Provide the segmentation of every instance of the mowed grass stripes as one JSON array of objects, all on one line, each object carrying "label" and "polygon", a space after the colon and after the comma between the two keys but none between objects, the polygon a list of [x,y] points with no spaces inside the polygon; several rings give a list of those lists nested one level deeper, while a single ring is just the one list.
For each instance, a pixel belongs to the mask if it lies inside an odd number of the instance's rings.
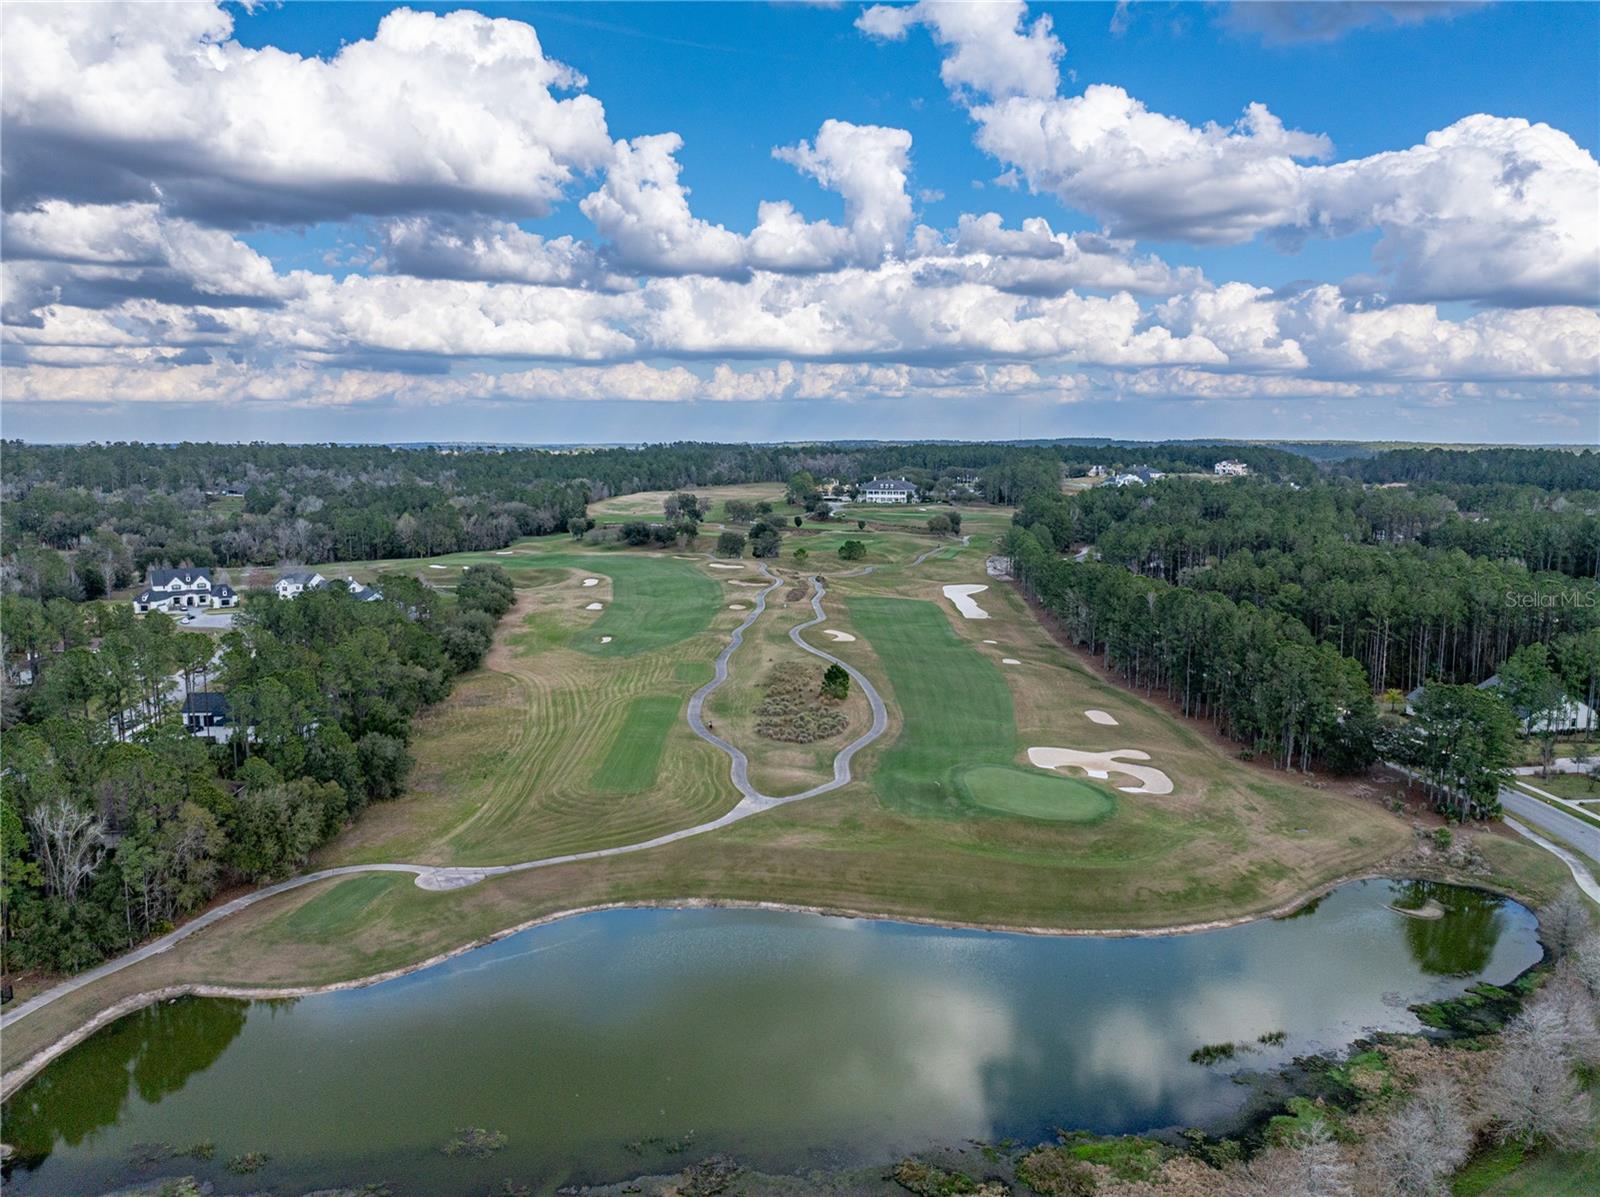
[{"label": "mowed grass stripes", "polygon": [[680,695],[656,695],[639,696],[630,702],[622,722],[606,749],[593,780],[593,788],[600,792],[628,795],[640,793],[654,786],[668,735],[678,719],[684,700]]}]

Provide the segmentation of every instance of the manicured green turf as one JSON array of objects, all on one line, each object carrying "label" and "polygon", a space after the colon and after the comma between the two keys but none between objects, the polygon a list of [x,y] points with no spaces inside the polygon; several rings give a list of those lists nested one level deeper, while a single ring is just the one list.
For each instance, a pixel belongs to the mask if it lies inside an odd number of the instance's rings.
[{"label": "manicured green turf", "polygon": [[683,700],[680,695],[640,695],[629,702],[626,714],[595,772],[593,786],[600,793],[639,794],[654,785],[667,735],[676,722]]},{"label": "manicured green turf", "polygon": [[977,805],[999,813],[1049,821],[1091,823],[1108,817],[1116,809],[1116,801],[1109,792],[1088,782],[1070,778],[1055,777],[1040,771],[1029,771],[1013,766],[983,765],[958,771],[956,781],[963,794]]},{"label": "manicured green turf", "polygon": [[[721,588],[693,564],[666,556],[625,555],[619,552],[604,555],[552,553],[526,559],[541,566],[563,566],[610,578],[613,592],[605,608],[588,626],[572,635],[571,648],[598,656],[632,656],[678,643],[706,630],[722,602]],[[601,636],[613,636],[612,643],[600,644]]]},{"label": "manicured green turf", "polygon": [[392,873],[355,876],[343,881],[294,910],[282,920],[282,930],[295,936],[323,941],[336,937],[354,925],[367,907],[408,878]]},{"label": "manicured green turf", "polygon": [[[957,636],[936,604],[920,600],[856,597],[849,600],[850,616],[882,663],[904,722],[898,739],[876,764],[872,777],[878,795],[887,807],[923,815],[964,816],[1023,812],[998,805],[1003,774],[1011,774],[1017,745],[1012,695],[998,668]],[[1052,803],[1050,788],[1058,789],[1062,809],[1081,803],[1081,782],[1042,774],[1027,790],[1032,811]],[[998,766],[994,774],[981,776],[974,793],[960,776],[975,766]]]}]

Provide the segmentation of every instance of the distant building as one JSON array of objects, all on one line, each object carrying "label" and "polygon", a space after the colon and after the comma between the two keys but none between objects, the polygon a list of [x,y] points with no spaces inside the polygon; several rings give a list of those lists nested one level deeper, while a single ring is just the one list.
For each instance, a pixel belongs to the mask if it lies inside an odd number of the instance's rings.
[{"label": "distant building", "polygon": [[1119,473],[1112,477],[1111,484],[1118,487],[1133,485],[1144,485],[1164,477],[1164,473],[1141,466],[1127,472]]},{"label": "distant building", "polygon": [[280,576],[274,583],[272,588],[274,593],[279,599],[292,600],[306,590],[319,589],[327,584],[327,579],[316,571],[290,571]]},{"label": "distant building", "polygon": [[357,581],[352,577],[347,577],[344,582],[348,590],[359,602],[371,602],[380,601],[383,596],[380,592]]},{"label": "distant building", "polygon": [[[1530,735],[1553,731],[1559,733],[1594,730],[1597,723],[1597,713],[1585,703],[1567,697],[1551,728],[1549,720],[1521,720],[1522,733]],[[1424,687],[1418,686],[1406,695],[1406,714],[1415,715],[1415,705],[1422,697]],[[1477,688],[1481,690],[1497,690],[1501,684],[1500,677],[1496,674],[1479,683]]]},{"label": "distant building", "polygon": [[917,493],[916,486],[903,479],[874,479],[861,486],[859,501],[878,504],[909,503],[913,501]]},{"label": "distant building", "polygon": [[1218,476],[1246,476],[1250,473],[1248,465],[1240,461],[1230,459],[1217,462],[1214,466],[1214,474]]},{"label": "distant building", "polygon": [[1108,476],[1109,472],[1108,467],[1097,464],[1089,467],[1087,473],[1087,477],[1094,478],[1102,478]]},{"label": "distant building", "polygon": [[171,612],[186,610],[235,607],[239,598],[229,584],[213,581],[209,570],[186,568],[154,570],[150,572],[146,586],[133,600],[136,612],[143,613],[154,611]]}]

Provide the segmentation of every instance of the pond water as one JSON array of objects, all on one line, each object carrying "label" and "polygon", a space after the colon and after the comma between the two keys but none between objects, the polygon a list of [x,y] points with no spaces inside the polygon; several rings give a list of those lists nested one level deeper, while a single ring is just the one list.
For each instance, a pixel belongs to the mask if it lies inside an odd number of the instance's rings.
[{"label": "pond water", "polygon": [[[719,1150],[771,1171],[864,1165],[943,1142],[1047,1139],[1058,1126],[1108,1132],[1224,1124],[1249,1097],[1229,1072],[1270,1067],[1301,1053],[1343,1047],[1366,1030],[1417,1028],[1406,1004],[1456,994],[1478,978],[1504,984],[1540,959],[1534,919],[1524,907],[1477,891],[1375,880],[1347,885],[1293,917],[1193,935],[1138,939],[1032,937],[776,912],[629,910],[584,915],[530,930],[417,974],[369,988],[288,1001],[178,1000],[128,1016],[57,1060],[5,1108],[4,1138],[22,1154],[6,1186],[13,1195],[97,1193],[147,1176],[195,1174],[222,1188],[297,1192],[322,1186],[385,1181],[399,1194],[481,1194],[508,1176],[537,1189],[667,1170]],[[1282,1047],[1257,1048],[1220,1067],[1189,1062],[1198,1045],[1248,1041],[1286,1031]],[[486,1159],[449,1158],[443,1149],[462,1127],[504,1133],[504,1147]],[[136,1162],[162,1142],[179,1148],[214,1143],[214,1159]],[[226,1161],[253,1151],[270,1157],[248,1181],[227,1174]],[[1439,920],[1412,919],[1389,908],[1433,898],[1446,908]]]}]

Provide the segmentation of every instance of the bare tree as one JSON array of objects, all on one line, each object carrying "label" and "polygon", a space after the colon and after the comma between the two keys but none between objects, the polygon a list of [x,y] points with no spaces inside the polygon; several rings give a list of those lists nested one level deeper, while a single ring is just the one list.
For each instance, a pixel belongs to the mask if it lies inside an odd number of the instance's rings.
[{"label": "bare tree", "polygon": [[28,816],[48,891],[70,903],[75,902],[82,884],[96,871],[104,856],[104,824],[92,812],[82,809],[64,796],[55,796],[36,805]]},{"label": "bare tree", "polygon": [[1388,1197],[1444,1197],[1449,1193],[1451,1176],[1468,1158],[1472,1140],[1456,1086],[1447,1080],[1425,1082],[1409,1103],[1396,1112],[1370,1141],[1368,1149],[1368,1167],[1381,1193]]},{"label": "bare tree", "polygon": [[1555,899],[1538,911],[1541,936],[1552,955],[1558,959],[1567,955],[1592,931],[1590,906],[1576,888],[1569,886]]},{"label": "bare tree", "polygon": [[1562,1051],[1571,1063],[1588,1067],[1600,1066],[1600,1007],[1573,967],[1564,961],[1538,995],[1537,1002],[1542,1007],[1548,1007],[1560,1021],[1559,1041]]},{"label": "bare tree", "polygon": [[1289,1143],[1262,1153],[1252,1160],[1238,1179],[1242,1182],[1234,1187],[1240,1197],[1354,1197],[1354,1167],[1344,1159],[1327,1125],[1319,1119],[1295,1135]]},{"label": "bare tree", "polygon": [[1546,1142],[1559,1148],[1574,1148],[1590,1140],[1593,1113],[1588,1095],[1581,1090],[1574,1074],[1573,1061],[1566,1048],[1567,1019],[1554,1003],[1534,1001],[1521,1012],[1504,1033],[1502,1052],[1486,1079],[1481,1106],[1503,1141]]},{"label": "bare tree", "polygon": [[1587,989],[1593,999],[1600,1002],[1600,933],[1592,933],[1584,938],[1578,945],[1571,958],[1573,972],[1579,980]]}]

